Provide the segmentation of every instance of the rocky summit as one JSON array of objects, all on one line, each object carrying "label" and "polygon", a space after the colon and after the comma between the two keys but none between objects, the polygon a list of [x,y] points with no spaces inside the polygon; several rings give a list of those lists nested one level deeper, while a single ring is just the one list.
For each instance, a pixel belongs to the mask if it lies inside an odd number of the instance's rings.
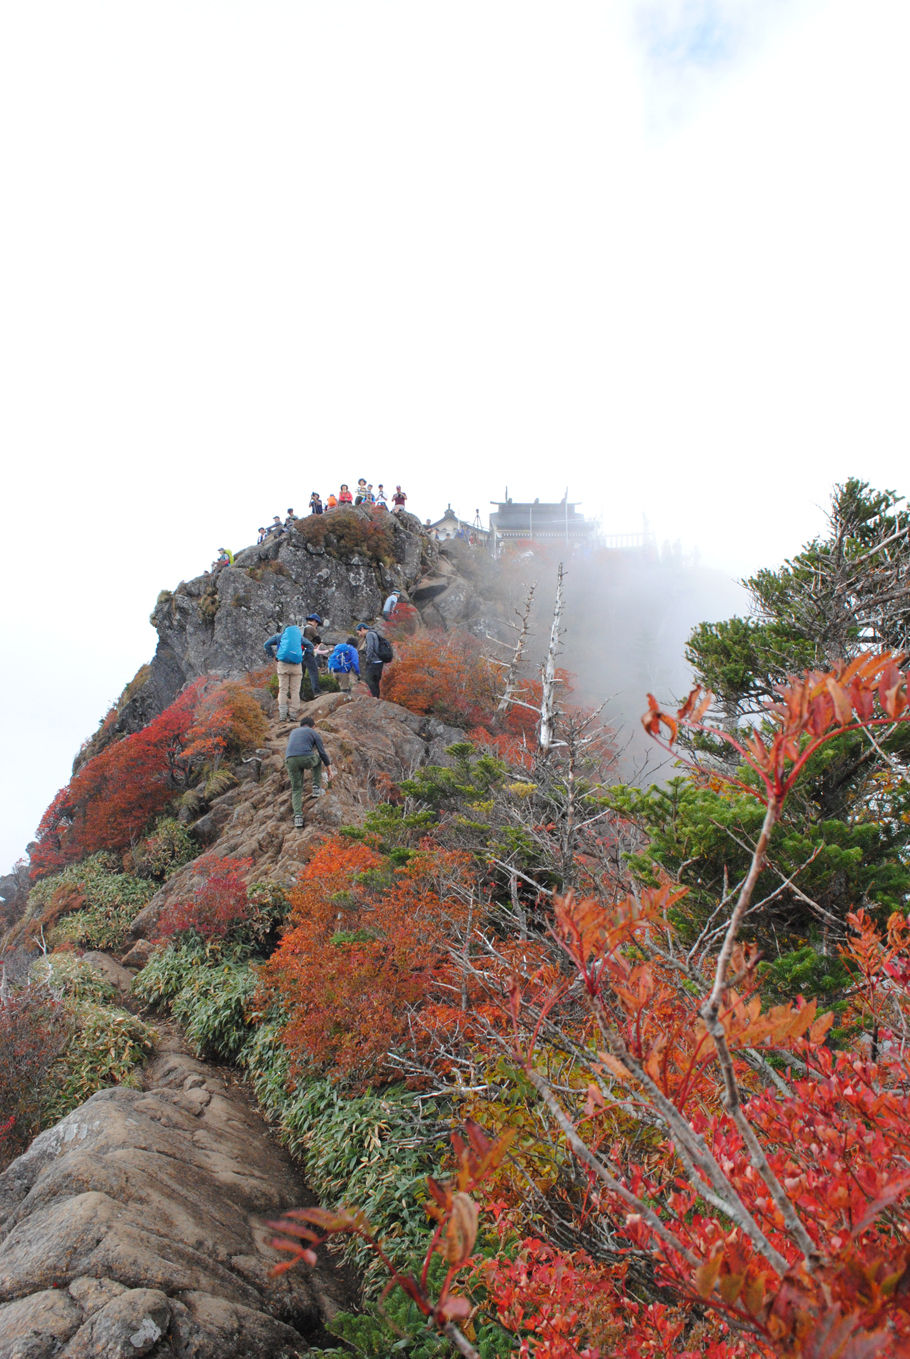
[{"label": "rocky summit", "polygon": [[[423,531],[417,518],[406,513],[382,516],[381,538],[369,537],[377,517],[366,510],[353,509],[296,521],[297,527],[237,553],[232,564],[161,592],[150,617],[159,639],[154,657],[126,687],[108,737],[138,730],[171,702],[187,682],[206,674],[237,675],[264,664],[263,641],[284,623],[314,611],[326,620],[325,637],[332,642],[342,640],[357,622],[377,617],[391,590],[403,591],[417,609],[426,627],[479,626],[485,605],[466,571],[473,564],[458,542],[437,543]],[[77,758],[78,764],[97,752],[97,744],[90,741]],[[342,529],[332,529],[341,517]]]}]

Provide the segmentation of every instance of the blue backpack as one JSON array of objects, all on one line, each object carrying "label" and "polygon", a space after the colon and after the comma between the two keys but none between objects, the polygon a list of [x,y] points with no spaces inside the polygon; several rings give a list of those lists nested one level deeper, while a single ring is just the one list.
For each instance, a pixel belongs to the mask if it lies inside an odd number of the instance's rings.
[{"label": "blue backpack", "polygon": [[329,671],[348,673],[353,669],[353,663],[351,659],[349,645],[342,643],[338,643],[328,658],[327,667]]},{"label": "blue backpack", "polygon": [[284,629],[276,653],[276,660],[293,664],[301,664],[303,657],[301,629],[295,625],[290,625]]}]

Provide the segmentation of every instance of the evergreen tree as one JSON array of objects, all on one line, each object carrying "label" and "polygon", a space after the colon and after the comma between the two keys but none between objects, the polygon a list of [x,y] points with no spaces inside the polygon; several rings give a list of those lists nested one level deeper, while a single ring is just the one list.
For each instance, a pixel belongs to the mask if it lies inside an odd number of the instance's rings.
[{"label": "evergreen tree", "polygon": [[[766,707],[775,700],[777,687],[789,674],[828,668],[865,650],[889,650],[905,655],[910,634],[910,517],[893,491],[880,492],[852,479],[834,490],[827,532],[777,569],[763,569],[744,583],[752,594],[752,616],[699,625],[692,635],[686,653],[700,683],[715,694],[717,724],[731,733],[773,729]],[[875,734],[860,730],[817,753],[774,833],[769,864],[762,875],[751,925],[769,957],[780,959],[812,940],[827,954],[844,931],[847,912],[861,907],[882,914],[905,907],[910,887],[910,784],[907,779],[910,735],[904,727],[884,728]],[[647,845],[632,863],[643,880],[667,870],[691,889],[681,906],[693,937],[705,926],[709,903],[735,888],[749,860],[761,820],[761,806],[750,794],[756,780],[723,743],[697,738],[694,751],[704,776],[680,778],[661,788],[617,790],[614,803],[647,836]],[[720,769],[740,782],[739,792],[712,776]]]}]

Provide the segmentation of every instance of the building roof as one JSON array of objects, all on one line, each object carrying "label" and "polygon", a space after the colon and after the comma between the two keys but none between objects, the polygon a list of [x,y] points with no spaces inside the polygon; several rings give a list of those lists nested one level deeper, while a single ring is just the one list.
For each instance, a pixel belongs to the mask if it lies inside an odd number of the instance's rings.
[{"label": "building roof", "polygon": [[490,516],[491,527],[497,534],[523,536],[566,534],[576,537],[586,535],[593,529],[594,525],[585,521],[583,516],[577,512],[576,504],[565,501],[555,502],[517,502],[508,500],[504,502],[497,502],[497,510]]}]

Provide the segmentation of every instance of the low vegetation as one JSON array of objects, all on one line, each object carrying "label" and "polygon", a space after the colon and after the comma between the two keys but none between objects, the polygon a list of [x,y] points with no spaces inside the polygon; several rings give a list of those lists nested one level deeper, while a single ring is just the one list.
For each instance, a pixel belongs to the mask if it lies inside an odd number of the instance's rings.
[{"label": "low vegetation", "polygon": [[[604,1359],[608,1356],[829,1359],[910,1354],[910,1183],[905,1156],[910,1084],[910,801],[910,672],[905,667],[907,534],[892,497],[851,481],[836,493],[830,533],[778,570],[754,578],[755,617],[697,629],[688,653],[702,683],[678,709],[649,698],[645,728],[679,760],[674,778],[657,788],[615,787],[609,740],[594,717],[571,707],[563,687],[548,754],[535,742],[542,683],[525,679],[503,707],[503,669],[466,638],[403,630],[384,680],[384,695],[463,730],[446,763],[385,785],[362,825],[325,837],[288,893],[268,882],[245,887],[250,863],[202,855],[192,888],[161,917],[157,950],[136,983],[136,998],[177,1018],[199,1054],[238,1065],[280,1138],[300,1157],[322,1206],[287,1214],[274,1228],[286,1267],[305,1266],[322,1241],[342,1242],[365,1277],[364,1311],[332,1320],[340,1344],[328,1354]],[[252,687],[202,688],[158,728],[115,743],[85,764],[43,824],[39,871],[24,929],[36,944],[79,946],[114,937],[131,911],[193,851],[153,795],[130,784],[140,767],[171,797],[210,774],[258,730]],[[5,987],[0,1018],[16,1064],[1,1076],[5,1153],[35,1125],[35,1109],[61,1110],[99,1080],[129,1080],[150,1035],[67,953]]]}]

